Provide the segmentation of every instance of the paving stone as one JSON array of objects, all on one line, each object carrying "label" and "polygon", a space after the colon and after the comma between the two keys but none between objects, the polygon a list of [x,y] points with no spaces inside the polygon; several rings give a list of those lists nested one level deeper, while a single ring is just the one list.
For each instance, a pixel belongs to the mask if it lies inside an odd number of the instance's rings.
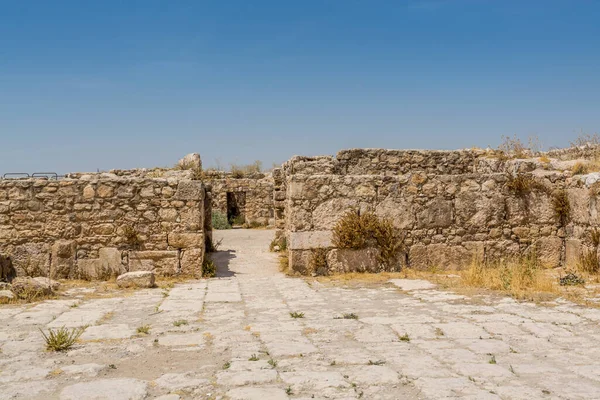
[{"label": "paving stone", "polygon": [[415,280],[407,279],[392,279],[388,282],[390,282],[401,289],[407,291],[417,290],[432,289],[438,286],[426,280],[422,280],[414,279]]},{"label": "paving stone", "polygon": [[60,400],[141,400],[147,397],[147,383],[143,381],[134,379],[102,379],[97,381],[79,383],[66,387],[60,392]]},{"label": "paving stone", "polygon": [[[446,291],[424,281],[399,280],[396,286],[352,282],[351,286],[336,282],[288,277],[278,272],[277,256],[267,250],[273,233],[265,230],[214,231],[215,239],[225,238],[221,248],[229,250],[213,254],[223,277],[175,283],[165,298],[161,289],[139,289],[122,292],[107,290],[68,290],[71,297],[64,300],[47,300],[36,304],[0,306],[0,398],[46,399],[65,398],[164,398],[285,399],[288,385],[297,399],[480,399],[595,398],[600,391],[600,356],[598,324],[600,312],[562,300],[552,303],[553,308],[496,296],[480,295],[475,298]],[[80,326],[90,324],[75,347],[64,353],[47,352],[39,328]],[[136,334],[137,326],[150,325],[149,335]],[[334,319],[346,313],[356,313],[359,319]],[[290,312],[304,312],[305,318],[292,319]],[[172,326],[179,319],[188,320],[188,326]],[[399,340],[406,333],[411,341]],[[489,363],[493,354],[497,364]],[[254,355],[259,361],[248,361]]]},{"label": "paving stone", "polygon": [[217,384],[225,386],[238,386],[262,384],[272,382],[277,379],[277,373],[275,370],[271,370],[261,369],[263,370],[247,371],[222,371],[217,374]]},{"label": "paving stone", "polygon": [[96,377],[99,373],[107,368],[107,366],[93,363],[88,364],[74,365],[65,366],[60,368],[65,374],[74,375],[84,375],[88,377]]},{"label": "paving stone", "polygon": [[87,327],[84,332],[81,336],[80,339],[84,341],[91,340],[102,340],[127,339],[136,334],[136,329],[134,329],[125,324],[107,324],[101,325]]},{"label": "paving stone", "polygon": [[275,388],[264,388],[249,387],[245,388],[238,388],[230,390],[225,394],[232,400],[287,400],[288,396],[283,389]]},{"label": "paving stone", "polygon": [[171,391],[177,391],[181,390],[186,391],[197,388],[197,387],[209,384],[209,381],[206,379],[195,377],[193,373],[173,373],[165,374],[155,380],[155,383],[161,388]]}]

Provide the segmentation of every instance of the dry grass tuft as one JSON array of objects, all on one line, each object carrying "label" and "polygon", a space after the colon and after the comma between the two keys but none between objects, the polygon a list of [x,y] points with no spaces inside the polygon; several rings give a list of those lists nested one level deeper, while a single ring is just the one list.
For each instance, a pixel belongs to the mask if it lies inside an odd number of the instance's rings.
[{"label": "dry grass tuft", "polygon": [[369,212],[361,214],[354,210],[346,213],[336,224],[333,229],[333,245],[338,248],[351,249],[377,248],[380,252],[379,257],[379,262],[386,267],[395,270],[399,269],[399,255],[404,249],[404,239],[395,229],[391,220],[384,218],[379,218],[376,214]]},{"label": "dry grass tuft", "polygon": [[571,170],[574,175],[583,175],[588,173],[589,172],[588,165],[579,161],[572,166]]},{"label": "dry grass tuft", "polygon": [[52,351],[65,351],[71,348],[76,341],[81,335],[86,328],[75,328],[69,329],[63,326],[63,327],[56,329],[49,329],[48,336],[40,329],[46,343],[47,350]]},{"label": "dry grass tuft", "polygon": [[530,299],[532,293],[557,293],[558,289],[555,280],[546,273],[533,254],[522,258],[508,261],[504,263],[499,263],[487,264],[475,259],[469,268],[459,272],[461,277],[460,284],[467,287],[482,288],[499,291],[506,293],[517,299]]},{"label": "dry grass tuft", "polygon": [[280,272],[282,272],[287,274],[289,271],[289,256],[287,251],[282,251],[284,252],[281,252],[278,258]]},{"label": "dry grass tuft", "polygon": [[505,187],[513,193],[518,196],[524,196],[533,190],[537,189],[540,190],[545,190],[545,187],[531,176],[527,174],[519,173],[515,175],[507,175],[508,179]]},{"label": "dry grass tuft", "polygon": [[208,278],[217,276],[216,275],[217,269],[216,265],[213,261],[208,258],[205,258],[202,265],[202,277]]},{"label": "dry grass tuft", "polygon": [[564,190],[556,190],[552,195],[552,204],[555,216],[559,222],[562,226],[566,225],[569,221],[570,217],[570,203],[567,192]]},{"label": "dry grass tuft", "polygon": [[140,248],[142,244],[142,241],[138,234],[138,233],[134,227],[130,225],[125,225],[123,228],[123,236],[125,240],[125,242],[130,248],[135,250]]}]

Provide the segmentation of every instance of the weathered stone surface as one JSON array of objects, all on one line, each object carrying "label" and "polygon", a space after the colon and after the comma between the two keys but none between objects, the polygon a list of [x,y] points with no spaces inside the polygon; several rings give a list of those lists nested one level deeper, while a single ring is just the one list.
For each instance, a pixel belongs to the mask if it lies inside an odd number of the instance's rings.
[{"label": "weathered stone surface", "polygon": [[190,153],[185,156],[181,159],[179,160],[177,164],[180,169],[187,170],[192,169],[196,169],[200,170],[202,167],[202,163],[200,155],[197,153]]},{"label": "weathered stone surface", "polygon": [[180,200],[191,200],[202,201],[204,197],[204,188],[202,182],[198,181],[179,181],[176,192],[175,197]]},{"label": "weathered stone surface", "polygon": [[331,231],[309,231],[307,232],[290,232],[289,237],[288,248],[294,250],[304,250],[314,248],[326,248],[331,247],[332,233]]},{"label": "weathered stone surface", "polygon": [[177,232],[173,232],[168,235],[168,244],[173,247],[182,249],[193,248],[200,248],[204,246],[204,233]]},{"label": "weathered stone surface", "polygon": [[75,265],[76,243],[72,241],[61,240],[54,243],[52,247],[52,255],[50,273],[51,271],[51,277],[57,279],[64,279],[75,276]]},{"label": "weathered stone surface", "polygon": [[6,301],[14,299],[15,296],[13,292],[9,290],[0,290],[0,304],[2,301]]},{"label": "weathered stone surface", "polygon": [[179,269],[179,264],[178,251],[133,251],[129,252],[129,271],[153,271],[158,274],[167,275],[171,275],[177,273]]},{"label": "weathered stone surface", "polygon": [[60,392],[60,400],[142,400],[146,398],[147,394],[147,383],[142,380],[121,378],[122,379],[103,379],[90,382],[84,382],[75,384],[67,387]]},{"label": "weathered stone surface", "polygon": [[25,293],[32,294],[34,293],[38,295],[47,295],[51,294],[54,290],[58,290],[60,283],[43,277],[38,277],[34,278],[28,277],[16,277],[11,283],[13,292],[17,294]]},{"label": "weathered stone surface", "polygon": [[541,238],[536,241],[535,245],[535,249],[536,255],[540,261],[543,265],[549,268],[554,268],[560,265],[562,249],[563,245],[563,240],[557,237],[549,237],[547,238]]},{"label": "weathered stone surface", "polygon": [[119,287],[132,287],[149,288],[154,287],[155,281],[155,277],[153,272],[149,271],[135,271],[123,274],[118,277],[116,282]]},{"label": "weathered stone surface", "polygon": [[359,272],[380,272],[380,264],[378,260],[379,251],[376,249],[362,249],[358,250],[348,249],[334,249],[329,251],[327,257],[327,262],[330,273]]}]

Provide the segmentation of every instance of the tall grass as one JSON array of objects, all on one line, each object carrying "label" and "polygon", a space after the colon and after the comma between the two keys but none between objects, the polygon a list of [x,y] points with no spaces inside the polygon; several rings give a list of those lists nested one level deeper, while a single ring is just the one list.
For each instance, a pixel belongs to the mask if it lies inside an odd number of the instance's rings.
[{"label": "tall grass", "polygon": [[533,293],[556,293],[558,290],[555,279],[548,275],[541,266],[534,255],[531,255],[503,262],[491,263],[487,264],[479,260],[475,259],[471,264],[469,268],[460,272],[462,285],[469,287],[482,288],[504,292],[518,299],[530,298]]}]

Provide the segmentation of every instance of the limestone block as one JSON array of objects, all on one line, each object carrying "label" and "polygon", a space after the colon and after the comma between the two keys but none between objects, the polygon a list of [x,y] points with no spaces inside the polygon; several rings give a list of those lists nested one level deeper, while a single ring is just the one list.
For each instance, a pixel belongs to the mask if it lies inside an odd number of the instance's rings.
[{"label": "limestone block", "polygon": [[452,201],[437,198],[425,205],[425,206],[417,215],[417,224],[419,228],[424,228],[449,227],[452,223]]},{"label": "limestone block", "polygon": [[294,200],[298,199],[302,199],[304,196],[304,182],[293,181],[288,183],[288,195],[290,199]]},{"label": "limestone block", "polygon": [[75,273],[75,265],[76,245],[75,241],[59,240],[52,245],[52,253],[50,272],[53,279],[62,279],[73,278]]},{"label": "limestone block", "polygon": [[311,254],[311,250],[292,250],[288,248],[289,265],[289,269],[294,272],[304,275],[308,275],[308,265]]},{"label": "limestone block", "polygon": [[324,248],[331,247],[332,233],[331,231],[306,231],[304,232],[290,232],[288,240],[288,248],[292,250],[306,250],[314,248]]},{"label": "limestone block", "polygon": [[381,217],[390,219],[396,229],[409,229],[413,227],[415,222],[415,215],[411,203],[403,199],[390,196],[385,199],[376,206],[376,214]]},{"label": "limestone block", "polygon": [[570,205],[570,220],[575,223],[588,224],[590,221],[590,193],[589,189],[582,189],[578,188],[576,189],[567,189],[568,197]]},{"label": "limestone block", "polygon": [[198,181],[179,181],[176,192],[175,197],[180,200],[195,200],[200,201],[204,199],[204,188],[202,182]]},{"label": "limestone block", "polygon": [[176,221],[178,217],[178,213],[176,209],[170,208],[160,208],[158,211],[158,215],[161,220],[164,221],[170,222],[174,222]]},{"label": "limestone block", "polygon": [[58,282],[42,277],[33,278],[29,277],[17,277],[11,282],[12,286],[12,291],[18,295],[23,294],[27,294],[27,296],[34,295],[47,295],[52,294],[53,290],[57,290],[60,286]]},{"label": "limestone block", "polygon": [[[48,245],[44,243],[36,243],[32,242],[17,246],[16,246],[11,254],[12,263],[16,271],[16,276],[47,276],[50,266],[50,249]],[[22,230],[19,234],[23,237],[26,236]]]},{"label": "limestone block", "polygon": [[328,252],[327,258],[328,268],[330,273],[363,272],[380,272],[380,267],[378,259],[379,253],[377,249],[368,248],[366,249],[333,249]]},{"label": "limestone block", "polygon": [[545,266],[549,268],[554,268],[560,265],[561,256],[563,244],[563,240],[558,237],[553,237],[551,236],[538,239],[535,243],[535,249],[536,255],[541,263]]},{"label": "limestone block", "polygon": [[168,276],[177,273],[179,270],[179,262],[178,251],[129,251],[129,271],[153,271],[160,275]]},{"label": "limestone block", "polygon": [[201,169],[202,167],[202,163],[200,155],[197,153],[192,153],[188,154],[178,161],[177,165],[180,169],[184,170],[195,169]]},{"label": "limestone block", "polygon": [[504,206],[503,208],[504,201],[501,195],[497,195],[488,197],[478,192],[466,191],[458,194],[455,200],[455,205],[456,223],[460,226],[473,226],[478,228],[483,227],[494,227],[499,225],[503,222]]},{"label": "limestone block", "polygon": [[419,244],[417,244],[410,247],[409,252],[409,264],[411,268],[423,270],[428,268],[429,266],[427,250],[427,246]]},{"label": "limestone block", "polygon": [[204,247],[204,233],[186,232],[173,232],[168,234],[168,244],[173,247],[182,249],[193,248],[199,249]]},{"label": "limestone block", "polygon": [[155,276],[153,272],[149,271],[135,271],[131,272],[128,272],[117,277],[116,283],[120,287],[130,287],[149,288],[154,287],[155,283]]},{"label": "limestone block", "polygon": [[87,200],[90,200],[94,198],[95,196],[95,190],[93,186],[91,185],[87,185],[83,190],[83,198]]},{"label": "limestone block", "polygon": [[112,186],[111,185],[103,184],[99,184],[96,191],[97,196],[101,198],[108,198],[113,196],[114,194],[114,190]]},{"label": "limestone block", "polygon": [[186,249],[181,252],[181,257],[180,264],[181,268],[180,272],[184,275],[195,276],[201,276],[203,260],[204,260],[204,248],[200,248],[198,249]]},{"label": "limestone block", "polygon": [[0,304],[2,304],[4,302],[12,300],[15,296],[13,292],[9,290],[0,290]]},{"label": "limestone block", "polygon": [[203,213],[199,207],[197,208],[188,208],[181,211],[180,216],[180,221],[183,225],[186,230],[195,231],[201,230],[204,221],[204,217]]},{"label": "limestone block", "polygon": [[519,244],[515,242],[508,240],[494,240],[492,241],[487,241],[484,243],[485,249],[485,254],[486,262],[499,262],[505,260],[511,259],[517,257],[521,255],[520,250]]},{"label": "limestone block", "polygon": [[331,230],[344,215],[351,210],[359,208],[359,204],[357,200],[353,198],[334,198],[323,202],[314,209],[311,216],[312,217],[306,221],[312,221],[313,229],[318,230]]},{"label": "limestone block", "polygon": [[565,265],[570,268],[575,267],[579,263],[584,247],[581,241],[577,239],[565,239]]}]

